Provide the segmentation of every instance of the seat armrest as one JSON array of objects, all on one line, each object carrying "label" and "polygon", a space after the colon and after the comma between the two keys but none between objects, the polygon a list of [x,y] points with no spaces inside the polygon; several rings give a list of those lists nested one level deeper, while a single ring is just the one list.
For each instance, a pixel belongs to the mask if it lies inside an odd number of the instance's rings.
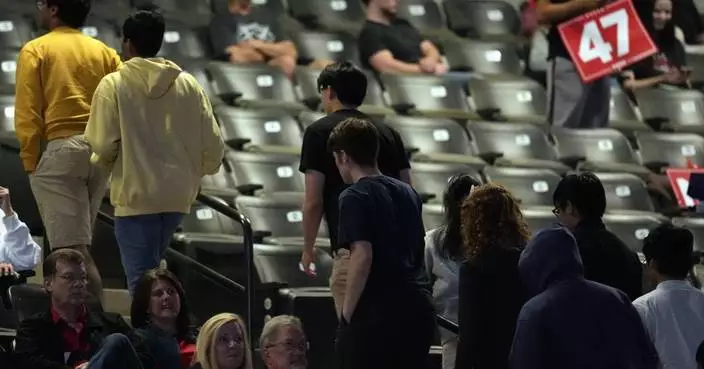
[{"label": "seat armrest", "polygon": [[653,161],[654,162],[650,162],[644,163],[644,166],[650,170],[655,173],[662,173],[662,170],[670,166],[671,165],[667,162],[663,162]]},{"label": "seat armrest", "polygon": [[435,194],[427,193],[419,193],[420,196],[423,203],[426,203],[433,199],[435,199],[437,196]]},{"label": "seat armrest", "polygon": [[566,157],[560,158],[559,160],[570,167],[574,169],[577,168],[578,164],[582,162],[586,161],[586,157],[580,156],[568,156]]},{"label": "seat armrest", "polygon": [[499,152],[485,152],[487,153],[482,153],[478,155],[481,158],[491,165],[494,165],[496,161],[504,156],[504,154]]},{"label": "seat armrest", "polygon": [[254,196],[255,192],[264,188],[263,185],[257,184],[244,184],[246,185],[241,185],[236,187],[237,191],[242,194],[248,196]]}]

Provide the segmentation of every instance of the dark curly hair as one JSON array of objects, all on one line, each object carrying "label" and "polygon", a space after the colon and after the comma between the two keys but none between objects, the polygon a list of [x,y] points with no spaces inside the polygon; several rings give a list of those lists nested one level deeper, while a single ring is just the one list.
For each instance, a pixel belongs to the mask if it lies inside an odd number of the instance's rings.
[{"label": "dark curly hair", "polygon": [[491,248],[504,247],[524,247],[530,237],[530,231],[518,206],[518,202],[506,188],[495,184],[486,184],[473,189],[470,195],[463,202],[461,211],[462,221],[463,253],[467,260],[475,259]]}]

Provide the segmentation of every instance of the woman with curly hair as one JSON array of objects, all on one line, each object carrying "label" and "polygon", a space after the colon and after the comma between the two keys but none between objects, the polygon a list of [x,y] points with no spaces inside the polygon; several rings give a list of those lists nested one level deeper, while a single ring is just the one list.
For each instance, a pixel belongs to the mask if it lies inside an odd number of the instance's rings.
[{"label": "woman with curly hair", "polygon": [[518,315],[525,301],[523,290],[518,270],[518,262],[521,252],[530,237],[530,232],[516,200],[510,192],[503,187],[493,184],[487,184],[474,188],[469,197],[463,202],[461,212],[464,261],[460,269],[459,286],[459,308],[458,312],[459,338],[455,369],[508,369],[508,359]]}]

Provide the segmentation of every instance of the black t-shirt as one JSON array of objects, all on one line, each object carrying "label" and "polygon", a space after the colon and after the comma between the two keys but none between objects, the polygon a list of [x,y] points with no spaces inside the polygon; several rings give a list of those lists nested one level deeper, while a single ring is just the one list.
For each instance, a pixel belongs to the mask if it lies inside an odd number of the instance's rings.
[{"label": "black t-shirt", "polygon": [[396,18],[388,25],[367,20],[359,35],[358,40],[359,52],[363,67],[368,69],[373,70],[369,62],[370,58],[377,53],[384,50],[389,50],[395,59],[408,63],[417,63],[423,56],[420,44],[424,41],[418,30],[405,19]]},{"label": "black t-shirt", "polygon": [[372,264],[366,284],[359,304],[400,299],[429,290],[429,284],[424,268],[424,238],[425,234],[422,216],[422,200],[411,186],[393,178],[381,175],[362,178],[339,195],[339,211],[340,215],[339,234],[339,247],[348,248],[353,242],[368,241],[372,248]]},{"label": "black t-shirt", "polygon": [[[562,23],[569,21],[572,18],[563,20],[563,22],[555,24],[550,26],[549,31],[547,37],[549,48],[548,55],[548,59],[551,60],[557,57],[562,57],[571,60],[571,58],[563,41],[559,34],[558,30],[558,26]],[[550,0],[551,2],[556,4],[568,2],[570,0]]]},{"label": "black t-shirt", "polygon": [[400,171],[411,167],[400,135],[390,127],[383,123],[377,122],[371,119],[363,113],[353,109],[345,109],[330,114],[320,119],[308,127],[304,134],[299,171],[303,173],[309,170],[314,170],[321,173],[325,176],[323,199],[324,213],[327,224],[332,249],[336,250],[338,246],[337,240],[339,209],[338,204],[338,198],[340,194],[347,186],[343,181],[335,164],[333,155],[327,150],[327,141],[334,127],[347,118],[353,117],[370,119],[375,125],[381,137],[379,151],[378,164],[381,172],[395,178],[399,178]]},{"label": "black t-shirt", "polygon": [[675,41],[674,45],[668,50],[662,50],[653,56],[645,59],[640,62],[633,65],[629,69],[633,71],[636,79],[641,79],[653,77],[666,73],[673,68],[677,69],[686,66],[686,58],[684,48],[679,41]]},{"label": "black t-shirt", "polygon": [[697,7],[694,1],[690,0],[679,0],[671,2],[673,6],[672,13],[672,19],[675,25],[681,29],[684,35],[686,43],[691,44],[697,44],[699,35],[704,32],[704,26]]},{"label": "black t-shirt", "polygon": [[246,15],[227,13],[216,14],[212,19],[209,27],[210,39],[217,59],[227,59],[226,48],[247,40],[260,40],[270,42],[277,42],[289,40],[279,26],[276,16],[268,14],[262,11],[253,10],[252,12]]}]

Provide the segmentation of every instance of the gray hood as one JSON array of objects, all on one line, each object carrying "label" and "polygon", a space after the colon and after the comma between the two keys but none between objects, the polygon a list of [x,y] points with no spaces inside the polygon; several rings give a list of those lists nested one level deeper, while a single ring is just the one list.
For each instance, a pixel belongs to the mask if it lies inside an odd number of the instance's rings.
[{"label": "gray hood", "polygon": [[161,58],[150,58],[148,59],[136,57],[124,63],[122,67],[119,71],[122,79],[126,81],[129,87],[142,90],[149,99],[158,99],[164,96],[172,87],[176,79],[182,71],[180,67],[171,61]]}]

